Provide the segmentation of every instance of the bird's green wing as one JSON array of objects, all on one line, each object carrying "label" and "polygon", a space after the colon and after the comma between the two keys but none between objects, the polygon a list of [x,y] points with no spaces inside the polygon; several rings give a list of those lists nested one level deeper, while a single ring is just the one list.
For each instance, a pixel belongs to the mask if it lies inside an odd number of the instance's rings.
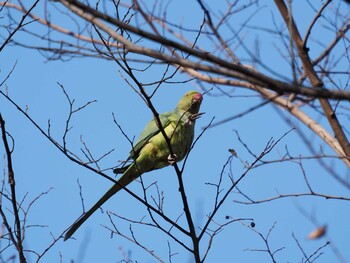
[{"label": "bird's green wing", "polygon": [[[150,139],[160,132],[160,130],[154,118],[145,126],[145,127],[138,139],[131,150],[127,159],[124,163],[122,167],[115,168],[113,171],[116,174],[121,174],[125,172],[129,167],[131,164],[128,162],[131,160],[136,160],[139,155],[139,154],[143,147],[147,144]],[[167,112],[164,113],[159,115],[159,118],[162,125],[163,129],[168,126],[171,121],[174,117],[176,111],[174,109],[173,111]]]},{"label": "bird's green wing", "polygon": [[[130,152],[130,154],[128,159],[136,159],[140,151],[149,140],[155,135],[160,132],[160,130],[155,119],[153,118],[146,126],[139,137],[137,141]],[[159,115],[159,117],[162,127],[164,128],[169,124],[174,113],[175,112],[171,111]]]},{"label": "bird's green wing", "polygon": [[[135,160],[138,156],[141,150],[148,141],[160,131],[160,130],[154,118],[146,125],[146,126],[131,150],[127,159],[124,163],[122,167],[115,168],[113,171],[116,174],[121,174],[125,172],[129,167],[132,164],[125,165],[131,160]],[[170,118],[173,114],[173,112],[165,112],[167,113],[160,114],[159,117],[161,123],[163,128],[165,128],[170,122]]]}]

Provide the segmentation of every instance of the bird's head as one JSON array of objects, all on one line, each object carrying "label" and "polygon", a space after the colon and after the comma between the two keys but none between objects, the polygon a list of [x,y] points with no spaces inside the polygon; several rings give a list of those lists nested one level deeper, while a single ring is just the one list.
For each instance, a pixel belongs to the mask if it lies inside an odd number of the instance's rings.
[{"label": "bird's head", "polygon": [[178,109],[182,110],[187,111],[191,114],[194,114],[199,112],[199,109],[203,98],[202,94],[197,91],[189,91],[181,98],[177,106]]}]

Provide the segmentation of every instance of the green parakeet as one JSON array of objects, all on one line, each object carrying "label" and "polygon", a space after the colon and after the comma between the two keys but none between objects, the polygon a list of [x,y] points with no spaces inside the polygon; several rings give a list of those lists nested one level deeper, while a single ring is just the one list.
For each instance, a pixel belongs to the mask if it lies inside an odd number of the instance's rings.
[{"label": "green parakeet", "polygon": [[128,160],[134,160],[131,164],[125,167],[113,170],[116,173],[123,173],[121,177],[118,181],[119,184],[114,184],[98,201],[94,206],[80,217],[68,230],[65,236],[65,240],[71,237],[74,233],[97,209],[122,188],[120,185],[125,186],[137,178],[143,173],[162,168],[171,164],[175,161],[180,161],[186,156],[190,149],[194,136],[194,129],[195,121],[200,115],[199,111],[202,100],[202,94],[196,91],[189,91],[181,98],[174,110],[159,115],[160,122],[167,136],[170,140],[171,148],[176,158],[171,158],[168,146],[164,137],[159,128],[154,118],[146,126],[130,153]]}]

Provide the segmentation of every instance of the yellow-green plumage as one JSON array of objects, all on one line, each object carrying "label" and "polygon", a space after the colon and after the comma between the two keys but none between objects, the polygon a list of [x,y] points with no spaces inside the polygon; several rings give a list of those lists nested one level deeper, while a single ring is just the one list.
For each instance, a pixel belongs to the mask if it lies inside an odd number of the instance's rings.
[{"label": "yellow-green plumage", "polygon": [[[124,187],[144,173],[150,171],[162,168],[169,165],[169,157],[170,153],[168,145],[155,120],[153,118],[146,126],[135,145],[131,151],[128,160],[134,160],[130,165],[122,169],[116,169],[115,173],[123,172],[123,176],[118,180],[118,184],[114,184],[100,199],[95,205],[78,219],[68,230],[65,236],[65,240],[71,237],[78,228],[104,203],[112,196]],[[194,126],[203,96],[198,91],[189,91],[182,97],[174,110],[169,112],[164,113],[159,116],[162,126],[167,136],[170,140],[171,148],[176,157],[176,161],[181,161],[187,154],[191,146],[194,136]]]}]

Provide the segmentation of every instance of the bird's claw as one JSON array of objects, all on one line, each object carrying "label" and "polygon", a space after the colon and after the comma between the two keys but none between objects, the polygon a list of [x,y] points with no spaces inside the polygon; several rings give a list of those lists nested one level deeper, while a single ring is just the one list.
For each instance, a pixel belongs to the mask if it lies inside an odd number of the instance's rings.
[{"label": "bird's claw", "polygon": [[169,154],[168,158],[167,159],[170,165],[172,166],[176,163],[177,159],[177,155],[175,154],[171,155],[173,154]]},{"label": "bird's claw", "polygon": [[205,112],[200,112],[202,113],[197,113],[189,115],[187,120],[186,123],[190,125],[193,125],[195,121],[196,120],[200,118],[204,113],[205,115]]}]

